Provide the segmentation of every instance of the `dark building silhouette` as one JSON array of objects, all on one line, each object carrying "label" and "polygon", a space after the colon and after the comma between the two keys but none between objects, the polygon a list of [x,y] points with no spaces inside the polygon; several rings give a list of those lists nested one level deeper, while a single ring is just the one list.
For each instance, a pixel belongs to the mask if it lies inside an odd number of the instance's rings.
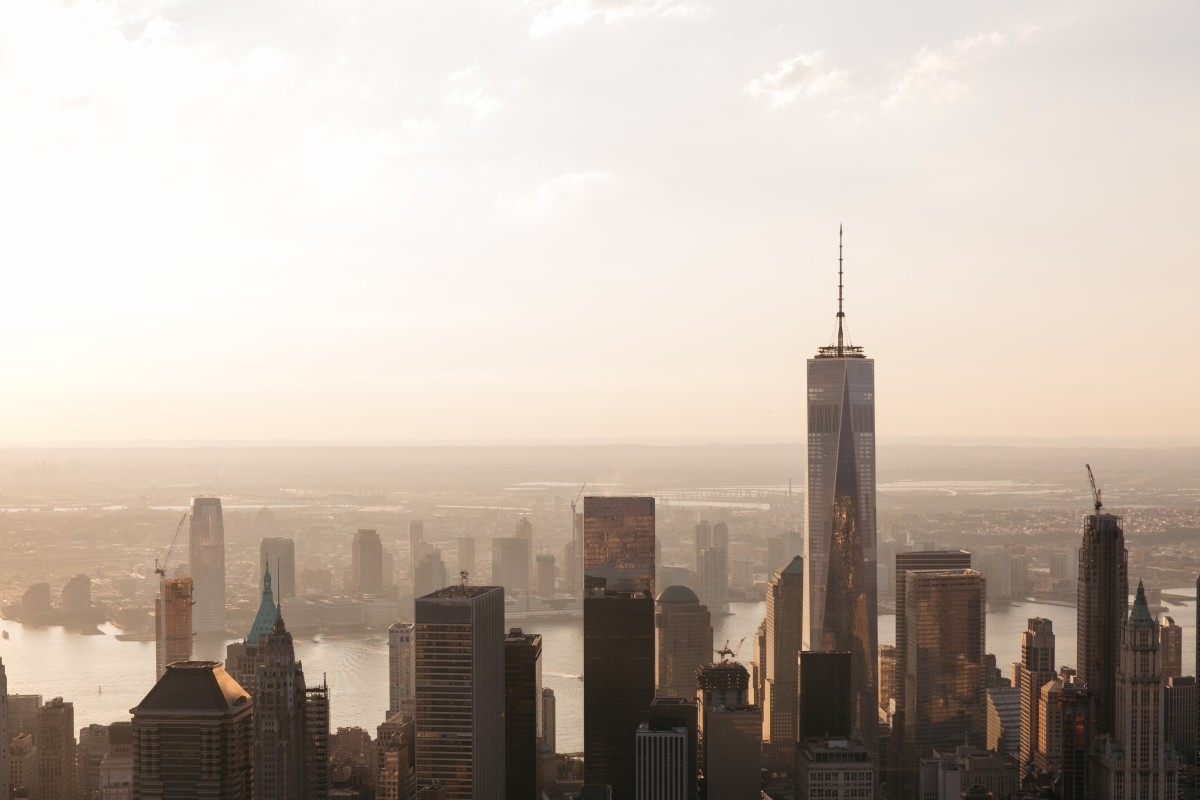
[{"label": "dark building silhouette", "polygon": [[289,538],[271,537],[261,539],[258,564],[268,564],[273,571],[274,578],[275,596],[281,601],[285,598],[296,597],[295,566],[295,541]]},{"label": "dark building silhouette", "polygon": [[352,545],[352,572],[355,591],[365,594],[380,594],[383,590],[383,553],[382,544],[377,531],[370,529],[360,529],[356,532]]},{"label": "dark building silhouette", "polygon": [[1089,764],[1092,740],[1091,719],[1091,697],[1087,687],[1080,682],[1077,675],[1065,675],[1062,680],[1062,688],[1058,696],[1056,707],[1052,709],[1059,720],[1055,730],[1059,733],[1058,752],[1060,761],[1059,800],[1086,800],[1091,797],[1089,777]]},{"label": "dark building silhouette", "polygon": [[422,786],[438,783],[445,789],[447,800],[486,800],[503,796],[505,764],[505,669],[504,594],[502,587],[471,585],[452,585],[416,599],[414,638],[415,662],[415,719],[417,735],[416,763],[418,784]]},{"label": "dark building silhouette", "polygon": [[320,686],[307,687],[305,691],[305,740],[304,744],[305,772],[305,800],[326,800],[330,797],[331,783],[331,775],[329,769],[330,735],[329,688],[323,681]]},{"label": "dark building silhouette", "polygon": [[636,759],[636,732],[645,719],[655,690],[654,585],[655,521],[653,497],[586,497],[584,505],[584,752],[585,784],[611,787],[613,797],[635,797]]},{"label": "dark building silhouette", "polygon": [[64,585],[62,596],[62,610],[64,622],[85,622],[90,621],[92,612],[91,591],[91,580],[89,576],[81,574],[73,578]]},{"label": "dark building silhouette", "polygon": [[72,703],[64,701],[61,696],[48,701],[38,710],[34,737],[37,748],[37,762],[39,797],[48,800],[74,800],[77,791],[75,778],[76,746],[74,730],[74,709]]},{"label": "dark building silhouette", "polygon": [[1080,549],[1077,606],[1077,668],[1080,681],[1087,685],[1092,695],[1093,711],[1093,735],[1113,734],[1116,697],[1116,672],[1119,661],[1121,634],[1128,612],[1128,565],[1121,518],[1098,510],[1087,516],[1084,523],[1082,545]]},{"label": "dark building silhouette", "polygon": [[253,702],[250,696],[216,661],[189,661],[169,665],[165,674],[131,713],[133,717],[133,799],[138,800],[180,800],[209,797],[225,800],[250,800],[253,796],[254,752]]},{"label": "dark building silhouette", "polygon": [[542,689],[541,684],[542,662],[542,642],[539,634],[524,634],[521,629],[513,628],[504,639],[505,684],[505,775],[506,797],[517,798],[524,797],[541,798],[541,790],[538,768],[539,739],[542,735]]},{"label": "dark building silhouette", "polygon": [[735,800],[752,800],[760,796],[761,781],[763,716],[760,707],[749,703],[750,676],[745,667],[737,662],[724,661],[704,666],[697,672],[699,797],[703,798]]},{"label": "dark building silhouette", "polygon": [[193,584],[193,629],[196,634],[205,635],[223,634],[226,629],[225,586],[225,540],[221,499],[213,497],[195,497],[192,502],[189,526],[189,566]]},{"label": "dark building silhouette", "polygon": [[851,654],[842,652],[800,652],[798,656],[797,674],[799,691],[798,700],[799,739],[849,737],[853,731],[852,666]]},{"label": "dark building silhouette", "polygon": [[376,800],[407,800],[415,795],[416,787],[415,752],[415,723],[403,713],[395,713],[377,728],[376,752],[377,756]]}]

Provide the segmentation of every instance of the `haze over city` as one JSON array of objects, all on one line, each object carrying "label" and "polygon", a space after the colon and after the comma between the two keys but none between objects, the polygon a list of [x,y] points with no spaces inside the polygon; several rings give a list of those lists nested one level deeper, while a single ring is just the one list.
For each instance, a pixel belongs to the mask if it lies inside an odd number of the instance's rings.
[{"label": "haze over city", "polygon": [[847,330],[879,360],[880,432],[883,437],[1198,437],[1193,326],[1189,324],[1198,240],[1192,196],[1198,178],[1194,4],[1094,2],[806,6],[690,0],[548,0],[536,2],[257,5],[162,2],[6,3],[0,11],[0,97],[9,123],[0,134],[5,273],[3,442],[798,440],[803,357],[832,330],[838,223],[846,223]]}]

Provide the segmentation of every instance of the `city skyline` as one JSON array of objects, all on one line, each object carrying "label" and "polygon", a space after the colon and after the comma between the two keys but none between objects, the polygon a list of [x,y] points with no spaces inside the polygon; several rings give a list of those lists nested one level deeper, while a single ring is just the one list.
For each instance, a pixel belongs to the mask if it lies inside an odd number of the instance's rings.
[{"label": "city skyline", "polygon": [[[274,10],[87,0],[70,4],[13,3],[0,10],[0,95],[17,124],[6,133],[0,201],[13,231],[0,255],[11,266],[13,305],[0,328],[17,345],[0,355],[8,382],[0,441],[542,441],[796,438],[802,377],[790,369],[832,299],[833,231],[844,220],[855,335],[871,342],[890,401],[878,424],[890,436],[1200,436],[1188,403],[1200,378],[1174,366],[1192,355],[1188,336],[1170,335],[1197,286],[1186,257],[1198,244],[1188,202],[1200,168],[1194,149],[1199,112],[1188,102],[1198,20],[1191,9],[1164,2],[1019,4],[996,8],[927,3],[922,9],[745,5],[726,0],[588,0]],[[1068,310],[1120,302],[1104,325],[1080,325]],[[1147,384],[1162,386],[1158,415],[1129,415]],[[1091,397],[1088,379],[1109,370],[1123,375],[1103,397]],[[648,322],[635,329],[609,324],[614,306]],[[607,388],[584,379],[596,362],[613,371]],[[1051,344],[1072,357],[1044,365],[1035,356]]]}]

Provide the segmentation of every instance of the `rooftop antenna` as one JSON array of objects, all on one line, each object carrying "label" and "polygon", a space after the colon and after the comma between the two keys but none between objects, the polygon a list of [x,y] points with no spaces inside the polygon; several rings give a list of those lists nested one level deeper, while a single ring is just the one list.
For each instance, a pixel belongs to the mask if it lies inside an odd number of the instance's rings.
[{"label": "rooftop antenna", "polygon": [[839,222],[839,262],[838,285],[838,313],[837,311],[838,325],[837,354],[839,358],[844,356],[843,321],[844,316],[843,305],[843,226]]},{"label": "rooftop antenna", "polygon": [[1102,506],[1101,491],[1097,488],[1093,473],[1090,464],[1085,464],[1087,471],[1094,502],[1094,508],[1097,514],[1100,512]]},{"label": "rooftop antenna", "polygon": [[468,572],[462,569],[459,573],[461,587],[466,588],[468,584]]}]

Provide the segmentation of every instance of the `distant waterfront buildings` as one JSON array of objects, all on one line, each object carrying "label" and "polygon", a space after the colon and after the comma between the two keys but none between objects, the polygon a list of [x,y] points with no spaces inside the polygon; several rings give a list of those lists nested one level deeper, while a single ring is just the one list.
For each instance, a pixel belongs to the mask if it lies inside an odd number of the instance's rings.
[{"label": "distant waterfront buildings", "polygon": [[441,783],[449,800],[484,800],[502,796],[505,770],[504,715],[505,706],[504,595],[502,587],[461,585],[446,587],[415,599],[415,625],[414,630],[417,751],[416,760],[418,785]]},{"label": "distant waterfront buildings", "polygon": [[295,542],[291,538],[269,537],[261,539],[259,551],[259,565],[269,565],[273,571],[275,594],[280,601],[296,596]]},{"label": "distant waterfront buildings", "polygon": [[354,590],[362,594],[380,594],[383,590],[383,552],[381,540],[376,530],[370,529],[359,529],[355,534],[352,545],[352,566]]},{"label": "distant waterfront buildings", "polygon": [[855,729],[869,751],[875,748],[878,728],[877,645],[875,410],[874,362],[846,341],[842,295],[841,233],[839,229],[839,253],[837,331],[835,343],[821,348],[807,363],[808,488],[805,497],[807,528],[805,628],[802,643],[805,650],[851,652]]},{"label": "distant waterfront buildings", "polygon": [[225,537],[221,501],[215,497],[195,497],[192,502],[189,526],[189,564],[193,585],[193,631],[199,635],[218,635],[226,632],[225,585]]},{"label": "distant waterfront buildings", "polygon": [[695,693],[697,669],[712,662],[713,650],[713,630],[709,613],[694,592],[684,586],[670,586],[663,590],[656,601],[655,618],[656,662],[657,669],[656,697],[691,697]]}]

